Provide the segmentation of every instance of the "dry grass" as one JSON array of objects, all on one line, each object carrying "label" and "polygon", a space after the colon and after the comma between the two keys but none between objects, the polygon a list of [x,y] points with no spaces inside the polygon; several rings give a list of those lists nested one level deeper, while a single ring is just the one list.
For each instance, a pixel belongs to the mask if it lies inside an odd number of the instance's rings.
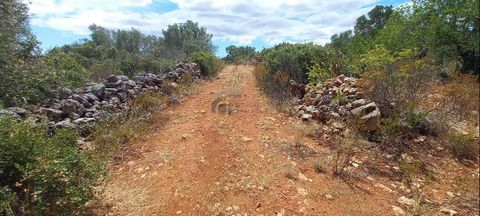
[{"label": "dry grass", "polygon": [[446,144],[451,151],[456,157],[460,159],[477,160],[479,156],[479,147],[478,140],[475,139],[472,135],[468,134],[465,135],[457,133],[448,133],[446,138],[444,139],[448,140],[448,143]]},{"label": "dry grass", "polygon": [[154,92],[147,92],[142,94],[137,98],[129,102],[128,107],[122,116],[115,116],[100,122],[96,127],[93,133],[89,137],[95,144],[95,150],[102,155],[110,158],[115,157],[124,157],[118,153],[124,154],[120,150],[127,144],[134,142],[144,135],[151,131],[153,123],[161,122],[168,120],[157,111],[161,111],[166,105],[167,98],[166,97]]},{"label": "dry grass", "polygon": [[321,174],[323,174],[327,172],[327,170],[325,162],[320,160],[315,160],[312,165],[316,173]]}]

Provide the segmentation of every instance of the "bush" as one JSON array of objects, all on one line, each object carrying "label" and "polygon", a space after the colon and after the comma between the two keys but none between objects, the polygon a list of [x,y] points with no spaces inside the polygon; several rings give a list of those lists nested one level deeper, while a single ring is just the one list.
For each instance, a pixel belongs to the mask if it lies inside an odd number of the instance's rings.
[{"label": "bush", "polygon": [[321,47],[311,43],[307,44],[294,44],[282,43],[270,49],[264,50],[262,54],[263,54],[265,65],[269,75],[272,76],[279,72],[284,72],[292,79],[300,83],[306,84],[308,80],[308,68],[312,67],[316,63],[322,64],[323,68],[328,68],[327,61],[327,56],[325,50]]},{"label": "bush", "polygon": [[317,63],[312,66],[308,68],[308,79],[309,83],[311,83],[315,85],[322,82],[331,77],[331,73],[329,69],[325,68],[321,65]]},{"label": "bush", "polygon": [[147,92],[142,94],[136,99],[129,101],[128,107],[122,116],[114,116],[98,123],[90,137],[94,142],[96,151],[100,154],[108,158],[116,156],[120,149],[142,135],[150,132],[149,128],[154,119],[154,112],[160,110],[166,106],[167,98],[156,92]]},{"label": "bush", "polygon": [[334,146],[336,149],[336,154],[334,158],[333,165],[333,174],[338,176],[342,176],[345,174],[346,168],[350,165],[352,161],[354,156],[360,152],[364,151],[366,147],[360,138],[362,138],[358,136],[360,135],[355,133],[350,135],[346,137],[337,137],[334,141]]},{"label": "bush", "polygon": [[208,77],[212,77],[216,75],[223,67],[223,62],[211,53],[205,52],[197,52],[193,54],[192,53],[191,60],[194,62],[199,64],[201,68],[202,75]]},{"label": "bush", "polygon": [[75,146],[76,136],[73,131],[65,130],[56,131],[53,135],[47,137],[44,127],[18,122],[10,118],[0,118],[0,213],[7,215],[19,214],[23,215],[62,214],[73,214],[78,213],[82,206],[93,197],[93,189],[104,170],[104,164],[99,162],[91,153],[81,151]]},{"label": "bush", "polygon": [[447,135],[448,146],[451,151],[457,158],[461,159],[465,159],[474,160],[478,158],[479,154],[479,146],[478,141],[477,141],[470,135],[466,135],[455,133],[451,133]]},{"label": "bush", "polygon": [[34,64],[30,65],[21,65],[6,71],[2,71],[0,83],[0,99],[4,102],[6,106],[12,106],[21,105],[27,103],[36,103],[45,99],[55,96],[59,87],[77,88],[82,86],[89,76],[80,64],[75,61],[72,57],[60,52],[56,52],[46,56]]},{"label": "bush", "polygon": [[380,108],[384,120],[383,125],[387,127],[387,131],[408,133],[411,132],[419,132],[428,128],[426,119],[429,113],[433,111],[432,109],[422,109],[422,106],[433,92],[433,87],[436,82],[436,74],[437,68],[431,65],[427,59],[419,60],[414,57],[412,50],[406,50],[397,54],[399,57],[394,57],[382,46],[377,46],[376,49],[363,56],[362,61],[365,65],[364,77],[371,81],[372,87],[369,92],[369,96]]}]

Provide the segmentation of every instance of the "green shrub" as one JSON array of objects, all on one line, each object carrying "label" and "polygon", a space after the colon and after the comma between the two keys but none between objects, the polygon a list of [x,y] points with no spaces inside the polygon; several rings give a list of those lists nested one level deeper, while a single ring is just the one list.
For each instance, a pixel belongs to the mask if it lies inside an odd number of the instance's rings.
[{"label": "green shrub", "polygon": [[53,54],[47,55],[43,60],[45,67],[46,76],[50,77],[52,82],[56,81],[59,86],[61,86],[75,89],[81,87],[86,82],[88,78],[88,74],[80,64],[72,57],[64,53],[57,52]]},{"label": "green shrub", "polygon": [[223,67],[223,64],[220,59],[219,59],[211,53],[205,52],[197,52],[192,54],[191,59],[194,62],[199,64],[201,68],[202,75],[208,77],[212,77],[216,75]]},{"label": "green shrub", "polygon": [[75,61],[75,59],[68,55],[60,52],[47,55],[34,64],[26,65],[20,64],[15,68],[9,68],[1,72],[0,87],[0,100],[4,102],[6,106],[14,106],[29,103],[36,103],[45,99],[55,96],[59,87],[77,88],[82,86],[88,78],[88,75],[81,65]]},{"label": "green shrub", "polygon": [[314,64],[314,65],[308,68],[308,79],[309,83],[311,83],[315,85],[322,82],[331,77],[331,70],[328,69],[317,63]]},{"label": "green shrub", "polygon": [[33,215],[52,214],[67,215],[78,213],[83,205],[93,197],[93,188],[103,174],[104,166],[92,153],[79,151],[75,143],[77,137],[73,131],[65,130],[59,130],[50,136],[46,135],[44,127],[16,121],[10,118],[0,118],[0,213],[7,215]]},{"label": "green shrub", "polygon": [[472,160],[476,159],[479,155],[479,146],[478,141],[477,141],[470,135],[466,135],[455,133],[450,133],[452,134],[448,134],[447,141],[449,142],[448,145],[449,148],[454,155],[460,159],[468,159]]},{"label": "green shrub", "polygon": [[224,57],[224,60],[229,63],[240,64],[245,64],[251,61],[256,54],[255,48],[253,47],[245,46],[241,46],[237,47],[237,46],[232,45],[227,47],[226,48],[227,56]]},{"label": "green shrub", "polygon": [[315,63],[323,64],[323,68],[328,68],[326,51],[321,47],[311,43],[305,44],[294,44],[282,43],[270,49],[264,50],[263,53],[265,65],[270,76],[278,72],[285,72],[292,79],[300,83],[307,83],[308,79],[308,74],[309,68],[315,65]]}]

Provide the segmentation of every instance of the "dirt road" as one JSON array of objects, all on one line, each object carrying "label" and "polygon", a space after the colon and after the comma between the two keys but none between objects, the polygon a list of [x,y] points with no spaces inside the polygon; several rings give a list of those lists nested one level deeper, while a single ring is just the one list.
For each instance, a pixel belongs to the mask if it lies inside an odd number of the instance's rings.
[{"label": "dirt road", "polygon": [[[179,105],[165,111],[170,119],[161,129],[145,138],[145,142],[135,143],[131,147],[136,153],[113,167],[105,188],[103,202],[110,206],[105,214],[112,215],[356,215],[391,215],[392,196],[387,192],[373,188],[356,189],[351,187],[343,181],[332,176],[329,165],[325,163],[326,173],[322,174],[316,173],[313,164],[333,155],[324,144],[306,137],[303,132],[307,130],[298,119],[286,116],[278,112],[256,86],[252,72],[253,68],[249,66],[227,66],[216,79],[205,83],[197,93],[190,96]],[[212,102],[218,98],[225,98],[224,103],[233,105],[233,112],[229,114],[212,112]]]}]

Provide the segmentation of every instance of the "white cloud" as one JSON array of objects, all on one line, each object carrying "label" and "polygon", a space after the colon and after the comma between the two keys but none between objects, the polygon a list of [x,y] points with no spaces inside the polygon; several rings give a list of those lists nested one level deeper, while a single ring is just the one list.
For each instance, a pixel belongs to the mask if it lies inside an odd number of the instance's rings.
[{"label": "white cloud", "polygon": [[379,0],[264,0],[260,1],[246,0],[170,0],[178,5],[179,9],[161,14],[148,9],[156,0],[31,0],[30,11],[33,15],[32,20],[32,25],[47,27],[83,35],[88,35],[88,26],[93,23],[109,28],[127,28],[134,27],[148,33],[159,34],[169,24],[183,22],[189,19],[199,22],[201,26],[206,26],[209,32],[213,34],[216,39],[231,41],[240,44],[248,44],[257,38],[271,43],[285,41],[313,41],[321,43],[327,42],[332,34],[347,30],[352,27],[357,17],[367,12],[370,8],[364,6],[373,4]]}]

